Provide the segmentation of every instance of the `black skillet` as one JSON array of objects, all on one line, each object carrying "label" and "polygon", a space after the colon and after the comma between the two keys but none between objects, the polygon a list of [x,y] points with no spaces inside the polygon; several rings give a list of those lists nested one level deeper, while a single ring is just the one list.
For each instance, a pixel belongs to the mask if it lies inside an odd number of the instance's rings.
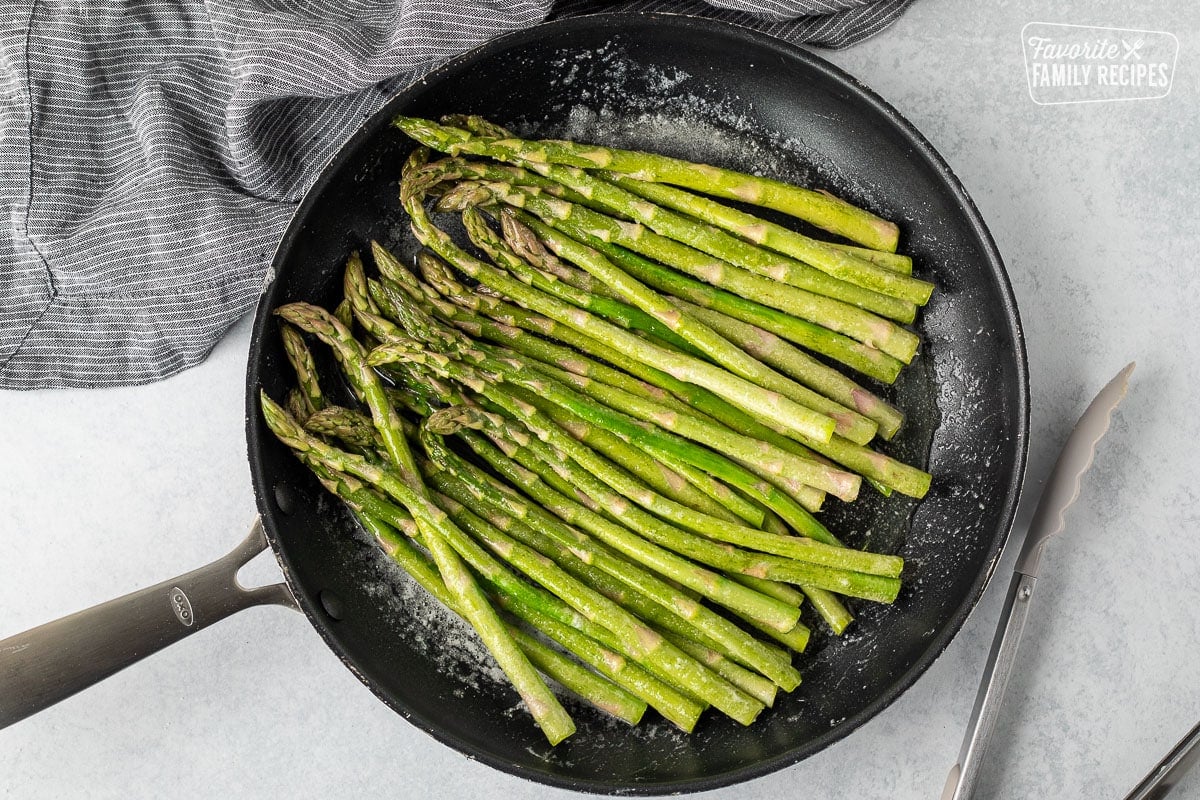
[{"label": "black skillet", "polygon": [[[259,528],[238,551],[213,565],[0,643],[0,725],[11,723],[242,607],[268,601],[298,605],[334,652],[383,701],[438,740],[499,769],[539,782],[591,792],[639,794],[697,791],[747,780],[801,760],[852,732],[899,697],[946,647],[976,602],[993,570],[1016,509],[1026,452],[1028,405],[1025,354],[1016,308],[1000,258],[977,210],[942,158],[898,113],[857,81],[812,54],[751,31],[692,17],[647,15],[570,18],[504,37],[451,62],[402,92],[371,118],[328,165],[299,208],[274,257],[274,278],[258,306],[247,374],[247,438],[253,480],[264,533],[285,575],[285,585],[245,592],[232,578],[238,566],[265,545]],[[890,393],[911,419],[889,451],[929,467],[934,486],[923,502],[873,498],[826,514],[831,527],[853,543],[901,553],[907,561],[905,588],[893,606],[862,605],[852,632],[841,640],[817,638],[799,661],[805,682],[747,729],[712,713],[687,737],[656,717],[634,730],[577,709],[578,734],[552,750],[524,714],[511,714],[516,694],[443,651],[425,613],[415,613],[406,587],[305,470],[269,434],[258,415],[258,389],[282,399],[290,380],[271,311],[282,303],[303,299],[331,306],[340,297],[340,268],[348,252],[378,238],[407,254],[413,249],[397,204],[397,172],[411,145],[387,123],[398,113],[424,116],[475,112],[531,135],[591,138],[795,178],[830,190],[901,224],[902,248],[940,289],[918,322],[924,349]]]}]

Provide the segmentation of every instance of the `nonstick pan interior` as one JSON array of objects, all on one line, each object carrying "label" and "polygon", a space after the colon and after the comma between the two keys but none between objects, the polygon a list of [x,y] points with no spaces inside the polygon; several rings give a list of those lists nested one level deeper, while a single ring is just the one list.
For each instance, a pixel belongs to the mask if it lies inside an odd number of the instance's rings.
[{"label": "nonstick pan interior", "polygon": [[[682,16],[606,16],[566,20],[503,38],[440,69],[394,99],[339,153],[302,204],[276,255],[275,276],[260,305],[248,372],[248,439],[256,492],[266,528],[300,604],[329,645],[382,700],[443,742],[500,769],[546,783],[595,792],[651,794],[706,789],[746,779],[800,760],[847,734],[892,702],[942,652],[983,590],[1010,527],[1024,466],[1028,408],[1024,349],[1011,290],[992,241],[969,198],[937,154],[897,113],[848,76],[808,53],[740,28]],[[282,399],[291,380],[269,309],[300,298],[331,307],[340,299],[341,267],[348,253],[376,238],[408,256],[415,251],[397,202],[397,177],[411,145],[386,123],[399,113],[435,117],[447,113],[479,113],[528,135],[581,138],[655,150],[823,186],[902,225],[901,250],[914,256],[919,276],[936,280],[939,290],[916,324],[924,338],[923,351],[888,394],[910,415],[905,431],[886,449],[933,472],[933,488],[923,501],[869,498],[825,514],[828,525],[852,544],[901,553],[906,558],[905,587],[895,605],[855,604],[858,621],[841,640],[817,636],[798,661],[805,681],[748,729],[710,712],[689,737],[655,717],[633,729],[574,706],[579,732],[552,750],[460,626],[444,620],[376,551],[342,510],[268,432],[258,418],[257,389]]]}]

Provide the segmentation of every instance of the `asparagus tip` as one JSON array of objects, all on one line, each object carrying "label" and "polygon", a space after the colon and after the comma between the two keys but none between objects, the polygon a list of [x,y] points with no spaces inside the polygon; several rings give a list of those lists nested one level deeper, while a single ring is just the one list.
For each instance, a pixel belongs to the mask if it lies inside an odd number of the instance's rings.
[{"label": "asparagus tip", "polygon": [[456,405],[435,412],[425,421],[424,426],[426,430],[439,435],[451,435],[465,428],[478,429],[484,428],[486,414],[482,410],[470,406]]}]

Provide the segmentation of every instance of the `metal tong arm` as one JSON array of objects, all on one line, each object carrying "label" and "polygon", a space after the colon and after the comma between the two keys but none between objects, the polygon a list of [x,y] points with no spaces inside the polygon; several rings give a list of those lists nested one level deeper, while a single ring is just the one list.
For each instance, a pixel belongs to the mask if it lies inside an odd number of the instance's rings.
[{"label": "metal tong arm", "polygon": [[941,800],[963,800],[970,797],[978,780],[986,747],[999,715],[1002,700],[1013,668],[1037,581],[1036,577],[1016,572],[1010,585],[1001,618],[984,670],[958,761],[951,770]]},{"label": "metal tong arm", "polygon": [[1167,796],[1183,778],[1185,774],[1200,762],[1200,723],[1198,723],[1156,766],[1124,800],[1161,800]]}]

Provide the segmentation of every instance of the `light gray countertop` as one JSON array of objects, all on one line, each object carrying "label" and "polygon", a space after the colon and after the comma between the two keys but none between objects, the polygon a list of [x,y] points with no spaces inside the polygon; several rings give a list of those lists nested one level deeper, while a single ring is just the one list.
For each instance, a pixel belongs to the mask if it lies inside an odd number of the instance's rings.
[{"label": "light gray countertop", "polygon": [[[1027,335],[1033,400],[1028,495],[1034,496],[1068,430],[1090,395],[1126,362],[1138,359],[1134,381],[1061,537],[1048,548],[1038,595],[983,779],[981,798],[1116,798],[1124,794],[1200,717],[1200,526],[1197,302],[1200,298],[1200,104],[1197,54],[1200,8],[1194,4],[1023,0],[987,4],[919,0],[893,28],[854,49],[826,56],[879,92],[913,122],[946,158],[981,208],[1008,266]],[[264,607],[233,617],[0,734],[0,794],[9,797],[458,797],[565,798],[571,793],[523,782],[466,759],[415,729],[379,702],[331,653],[300,614]],[[200,367],[155,385],[120,390],[0,393],[0,638],[208,562],[240,540],[254,516],[243,434],[243,384],[250,325],[243,319]],[[1012,564],[1011,550],[987,593],[951,646],[898,702],[845,740],[796,766],[707,798],[937,798],[956,755]],[[1020,30],[1033,21],[1165,30],[1179,38],[1173,91],[1159,100],[1055,106],[1035,105],[1026,87]],[[1200,798],[1200,775],[1194,775],[1176,796]],[[277,568],[263,557],[253,569],[269,581]],[[1019,535],[1032,510],[1027,502],[1017,520]]]}]

